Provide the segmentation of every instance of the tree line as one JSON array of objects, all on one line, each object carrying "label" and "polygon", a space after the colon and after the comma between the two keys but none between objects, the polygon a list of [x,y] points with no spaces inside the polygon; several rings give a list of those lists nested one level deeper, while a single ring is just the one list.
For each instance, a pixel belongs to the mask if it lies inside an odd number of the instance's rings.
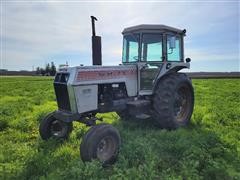
[{"label": "tree line", "polygon": [[48,62],[45,67],[46,68],[38,67],[36,69],[36,73],[37,75],[48,76],[55,76],[56,72],[56,67],[54,63],[55,62],[51,62],[51,66]]}]

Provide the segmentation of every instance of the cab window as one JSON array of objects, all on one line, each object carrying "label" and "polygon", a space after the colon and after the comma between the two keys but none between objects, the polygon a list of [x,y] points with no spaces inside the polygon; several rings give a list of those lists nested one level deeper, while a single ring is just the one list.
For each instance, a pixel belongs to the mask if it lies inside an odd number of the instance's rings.
[{"label": "cab window", "polygon": [[160,34],[143,34],[142,39],[142,52],[141,61],[162,61],[162,35]]},{"label": "cab window", "polygon": [[125,35],[123,41],[123,59],[122,59],[124,63],[127,62],[134,62],[138,61],[139,57],[138,58],[139,44],[139,35],[137,34],[132,34],[128,35]]},{"label": "cab window", "polygon": [[181,52],[180,37],[171,35],[168,35],[167,38],[167,60],[170,61],[181,61],[181,54],[180,54]]}]

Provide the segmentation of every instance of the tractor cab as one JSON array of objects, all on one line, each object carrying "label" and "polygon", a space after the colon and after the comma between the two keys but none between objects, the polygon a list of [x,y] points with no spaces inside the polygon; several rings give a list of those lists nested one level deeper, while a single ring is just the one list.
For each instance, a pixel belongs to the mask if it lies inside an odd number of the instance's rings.
[{"label": "tractor cab", "polygon": [[122,33],[123,35],[123,44],[122,63],[125,65],[136,64],[138,67],[138,81],[139,87],[138,87],[140,95],[146,95],[152,93],[153,84],[159,72],[165,74],[165,70],[174,68],[177,63],[177,68],[181,67],[179,63],[183,64],[182,68],[187,67],[186,63],[184,63],[183,38],[185,36],[186,30],[182,30],[167,26],[163,25],[139,25],[134,27],[125,28]]}]

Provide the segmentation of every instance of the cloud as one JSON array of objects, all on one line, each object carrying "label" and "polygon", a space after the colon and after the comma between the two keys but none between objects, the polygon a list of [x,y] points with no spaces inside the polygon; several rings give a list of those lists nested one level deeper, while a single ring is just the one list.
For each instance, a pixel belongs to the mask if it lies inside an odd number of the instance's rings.
[{"label": "cloud", "polygon": [[187,54],[186,52],[186,57],[193,57],[194,59],[194,61],[205,61],[203,62],[208,61],[206,62],[213,61],[217,61],[215,62],[219,61],[226,60],[234,61],[239,63],[238,54],[234,54],[230,53],[229,54],[218,52],[220,53],[214,53],[212,54],[208,52],[210,51],[199,50],[201,49],[194,49],[196,50],[191,49],[190,51],[189,49]]},{"label": "cloud", "polygon": [[[94,15],[99,19],[96,23],[97,34],[102,35],[103,63],[108,65],[113,64],[119,64],[121,60],[122,37],[121,32],[126,27],[141,24],[164,24],[187,29],[186,46],[186,54],[191,56],[194,59],[205,59],[208,57],[216,60],[219,59],[228,58],[239,60],[239,39],[238,35],[239,29],[239,12],[236,3],[175,3],[143,3],[145,2],[137,3],[132,2],[122,3],[110,3],[64,2],[5,2],[1,14],[3,18],[2,27],[3,32],[1,39],[3,42],[3,68],[12,69],[31,69],[32,65],[37,66],[41,66],[50,59],[56,59],[57,64],[63,63],[65,57],[73,58],[70,65],[76,65],[87,62],[91,63],[91,32],[90,15]],[[230,38],[232,43],[228,43]]]}]

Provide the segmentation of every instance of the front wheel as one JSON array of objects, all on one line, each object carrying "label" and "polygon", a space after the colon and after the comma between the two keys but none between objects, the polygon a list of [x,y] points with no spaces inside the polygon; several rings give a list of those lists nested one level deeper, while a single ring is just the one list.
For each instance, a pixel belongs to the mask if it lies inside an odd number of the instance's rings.
[{"label": "front wheel", "polygon": [[86,134],[84,136],[80,146],[80,151],[81,159],[84,161],[90,161],[93,159],[98,159],[103,165],[107,165],[112,164],[116,161],[118,154],[121,142],[119,133],[116,128],[115,129],[112,125],[104,124],[100,124],[94,126],[90,128]]},{"label": "front wheel", "polygon": [[156,88],[154,93],[153,100],[153,117],[156,121],[160,127],[170,129],[175,129],[182,126],[186,126],[189,122],[193,111],[194,103],[194,93],[191,81],[185,74],[181,73],[173,73],[167,75],[161,79]]},{"label": "front wheel", "polygon": [[46,140],[50,138],[60,139],[64,139],[68,138],[68,137],[71,132],[73,128],[72,121],[71,123],[67,123],[59,120],[54,117],[54,112],[49,114],[40,122],[39,131],[40,135],[43,140]]}]

